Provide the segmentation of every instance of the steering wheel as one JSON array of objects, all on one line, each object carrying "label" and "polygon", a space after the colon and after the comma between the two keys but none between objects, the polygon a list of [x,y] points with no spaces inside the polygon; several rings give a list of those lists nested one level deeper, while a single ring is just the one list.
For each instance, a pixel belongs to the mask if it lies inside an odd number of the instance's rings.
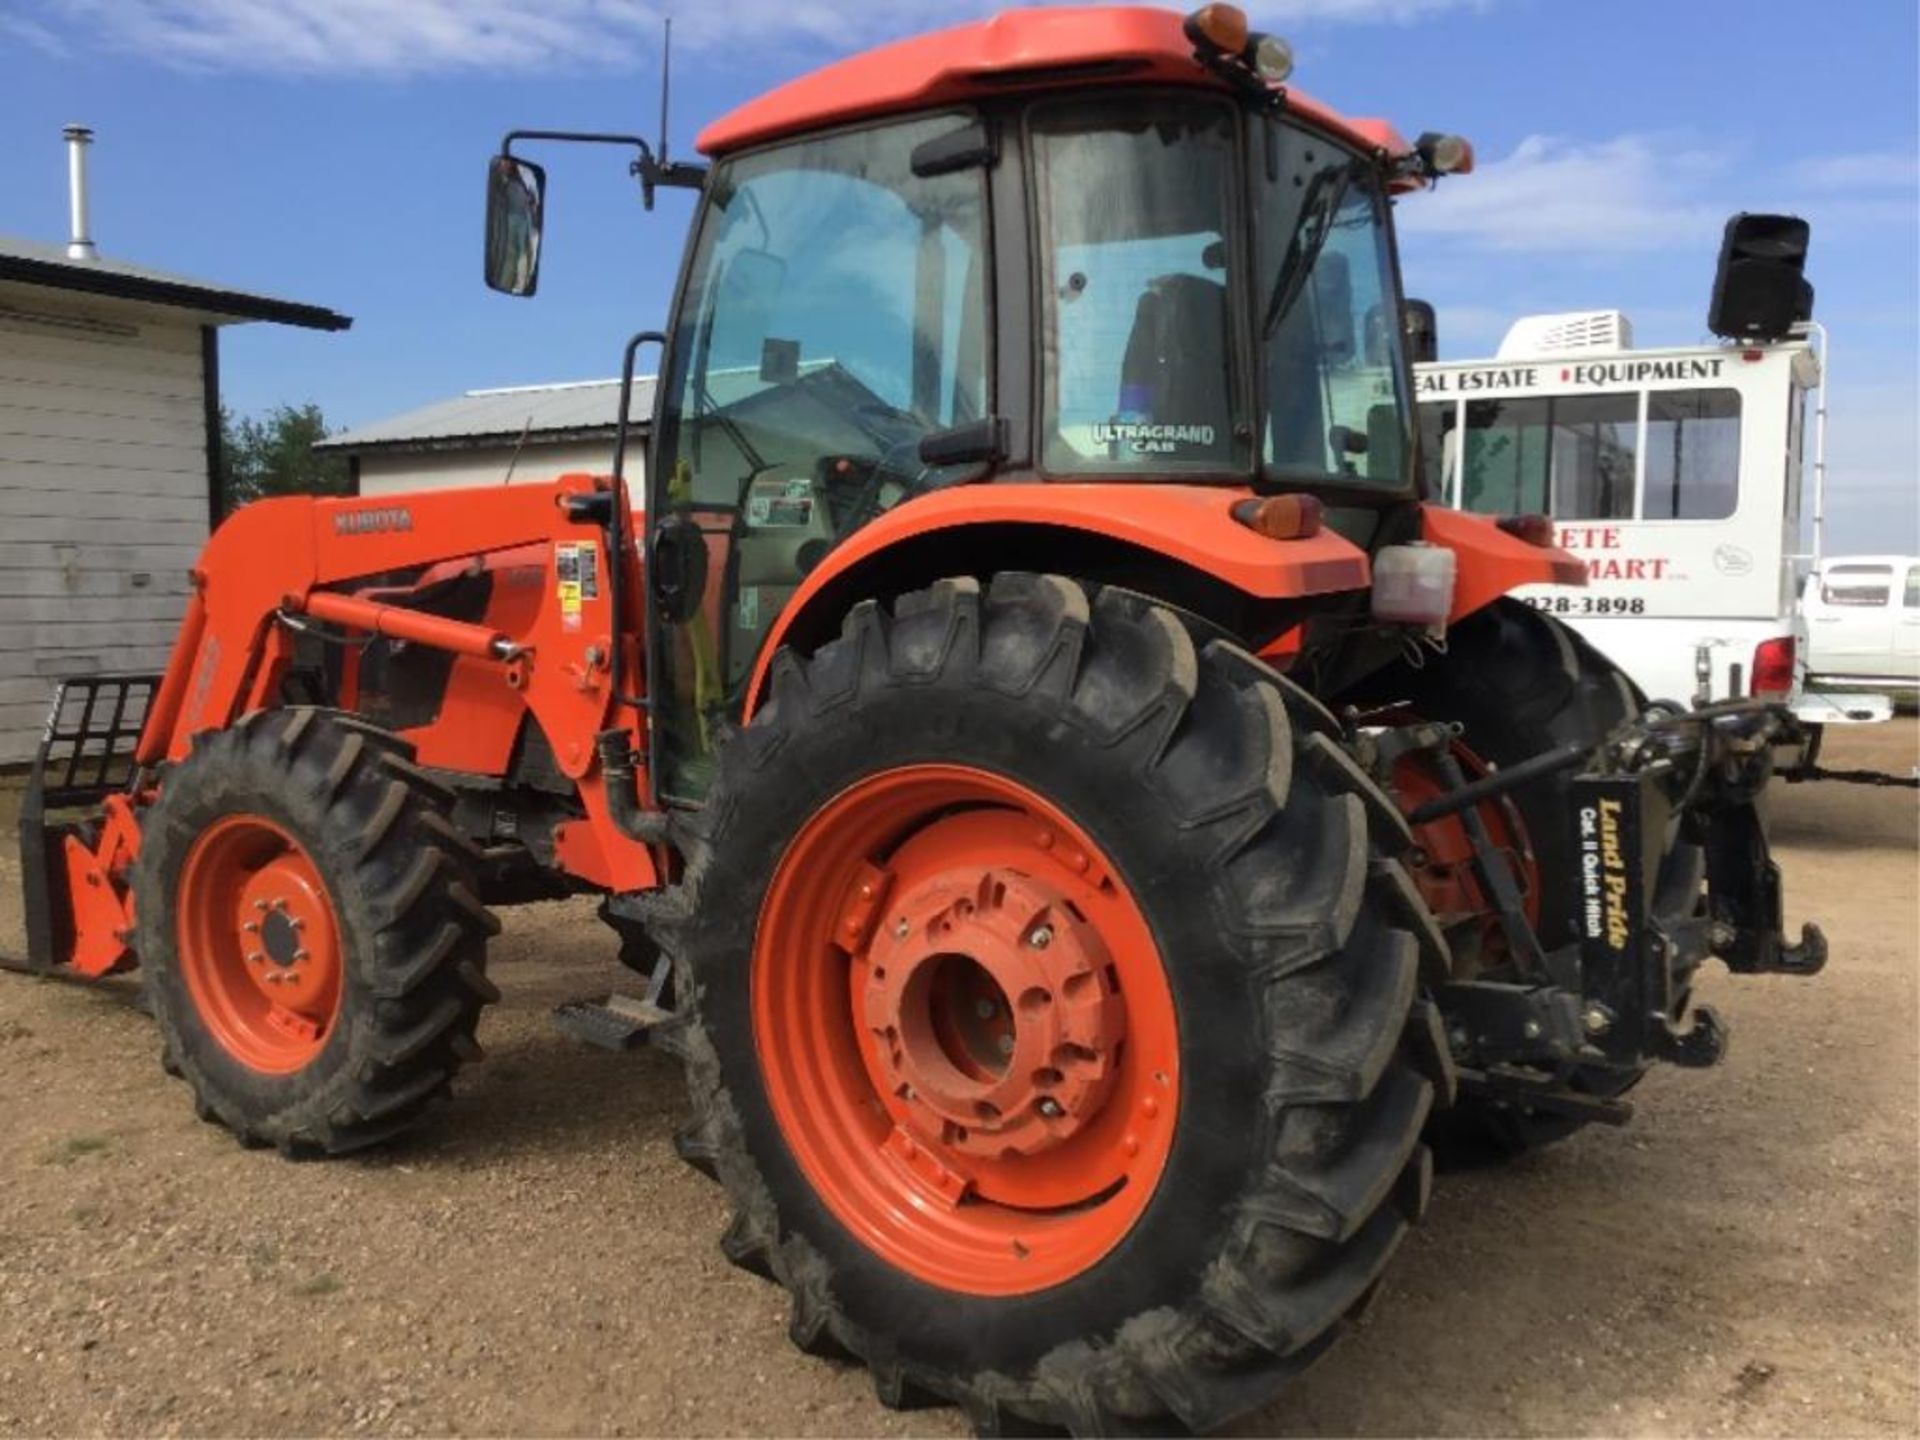
[{"label": "steering wheel", "polygon": [[[840,531],[842,537],[853,532],[882,512],[881,495],[888,483],[897,484],[903,492],[902,500],[926,491],[925,479],[934,467],[918,461],[918,448],[922,436],[916,435],[886,447],[868,469],[865,481],[852,504],[845,510],[845,522]],[[916,464],[910,470],[900,462],[910,454]],[[836,464],[843,460],[857,460],[852,456],[827,463]]]}]

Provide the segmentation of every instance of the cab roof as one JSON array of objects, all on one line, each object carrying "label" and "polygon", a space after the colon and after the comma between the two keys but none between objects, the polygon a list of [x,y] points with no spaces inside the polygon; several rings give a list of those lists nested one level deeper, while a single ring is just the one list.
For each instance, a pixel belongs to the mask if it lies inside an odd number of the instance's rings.
[{"label": "cab roof", "polygon": [[[1168,10],[1115,6],[1010,10],[984,20],[888,44],[821,68],[753,99],[705,128],[696,141],[700,151],[716,158],[755,144],[861,119],[969,101],[1014,91],[1111,83],[1162,83],[1227,91],[1227,83],[1198,63],[1181,14]],[[1386,120],[1350,119],[1291,88],[1286,91],[1289,113],[1362,150],[1407,154],[1412,147]]]}]

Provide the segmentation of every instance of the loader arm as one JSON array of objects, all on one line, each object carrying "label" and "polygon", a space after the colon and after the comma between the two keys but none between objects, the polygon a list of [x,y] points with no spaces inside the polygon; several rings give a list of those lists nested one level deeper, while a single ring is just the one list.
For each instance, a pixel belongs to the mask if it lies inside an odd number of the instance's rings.
[{"label": "loader arm", "polygon": [[[579,880],[617,890],[650,889],[662,875],[651,846],[629,822],[648,796],[643,715],[614,692],[612,659],[622,645],[627,675],[642,675],[636,613],[616,624],[616,605],[639,592],[640,568],[630,555],[616,577],[603,522],[610,508],[605,479],[571,474],[549,484],[419,493],[381,499],[289,497],[257,502],[231,516],[211,537],[191,575],[192,593],[166,670],[151,695],[123,790],[101,797],[98,824],[51,827],[23,850],[30,910],[42,918],[30,940],[29,969],[97,976],[135,964],[129,876],[140,849],[140,814],[165,782],[165,767],[185,759],[199,734],[224,729],[251,712],[280,704],[299,627],[348,644],[378,637],[451,654],[458,669],[436,716],[410,734],[429,765],[469,752],[474,733],[513,736],[528,713],[551,744],[555,766],[576,786],[583,817],[561,823],[555,838],[561,868]],[[476,623],[406,606],[406,590],[383,583],[393,573],[486,562],[504,556],[528,586]],[[90,734],[74,742],[86,754]]]},{"label": "loader arm", "polygon": [[[547,485],[425,492],[386,499],[288,497],[258,502],[239,511],[215,531],[192,574],[193,594],[136,754],[142,766],[183,757],[194,733],[223,726],[276,695],[291,655],[291,634],[277,619],[290,615],[493,660],[524,702],[555,739],[560,766],[572,778],[582,778],[594,765],[592,738],[602,727],[612,701],[606,666],[616,630],[612,609],[613,586],[602,581],[563,596],[557,582],[544,587],[542,603],[523,634],[495,635],[478,626],[413,612],[400,605],[329,590],[355,580],[529,546],[588,545],[595,575],[606,576],[607,556],[599,527],[571,513],[601,482],[572,474]],[[621,592],[634,594],[638,566],[633,570]]]}]

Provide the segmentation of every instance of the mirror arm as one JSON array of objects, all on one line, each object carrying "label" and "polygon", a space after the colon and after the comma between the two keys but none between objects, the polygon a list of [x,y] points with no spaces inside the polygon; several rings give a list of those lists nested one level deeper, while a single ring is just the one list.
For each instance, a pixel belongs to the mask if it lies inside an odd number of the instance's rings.
[{"label": "mirror arm", "polygon": [[663,187],[699,190],[703,187],[709,166],[701,163],[666,160],[656,155],[650,143],[642,137],[620,133],[526,129],[509,131],[503,138],[500,154],[512,158],[514,143],[531,141],[619,145],[631,147],[639,153],[629,167],[629,173],[640,180],[645,208],[653,209],[656,190]]},{"label": "mirror arm", "polygon": [[501,154],[511,156],[515,141],[544,141],[625,145],[635,147],[644,155],[651,157],[651,147],[645,139],[633,135],[605,132],[589,132],[556,130],[518,129],[507,132],[502,141]]}]

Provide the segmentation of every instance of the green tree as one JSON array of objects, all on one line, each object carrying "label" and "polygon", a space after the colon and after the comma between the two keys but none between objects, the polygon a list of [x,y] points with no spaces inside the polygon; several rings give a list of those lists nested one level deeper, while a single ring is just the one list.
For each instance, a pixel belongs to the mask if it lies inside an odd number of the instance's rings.
[{"label": "green tree", "polygon": [[350,479],[348,460],[336,454],[315,454],[313,446],[329,434],[321,409],[311,402],[300,406],[280,404],[260,417],[234,417],[223,405],[221,413],[222,444],[221,469],[226,512],[256,499],[287,494],[348,494]]}]

